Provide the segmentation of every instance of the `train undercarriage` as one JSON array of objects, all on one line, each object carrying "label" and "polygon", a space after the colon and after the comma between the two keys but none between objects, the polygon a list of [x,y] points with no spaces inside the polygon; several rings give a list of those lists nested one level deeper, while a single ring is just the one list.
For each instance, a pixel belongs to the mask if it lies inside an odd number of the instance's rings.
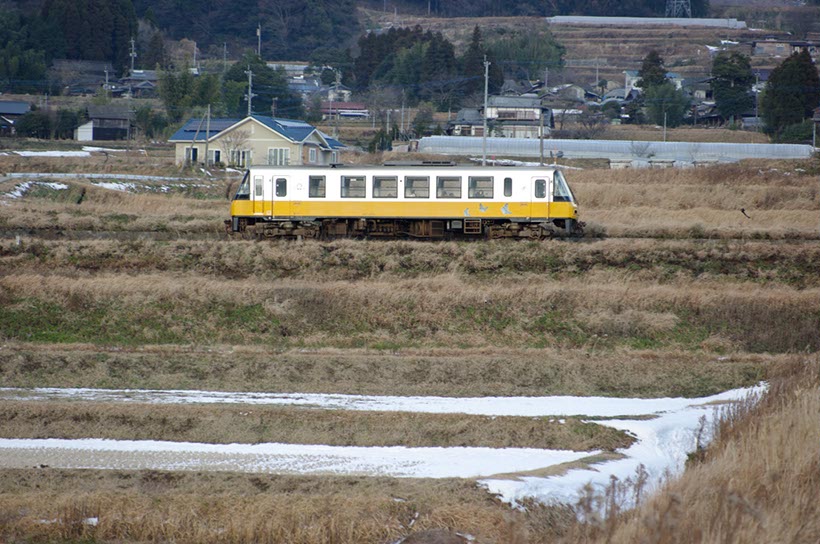
[{"label": "train undercarriage", "polygon": [[480,239],[509,239],[540,240],[556,237],[583,237],[584,223],[570,219],[557,219],[539,222],[517,222],[513,221],[475,218],[451,219],[340,219],[266,220],[252,218],[235,217],[225,222],[227,232],[248,239],[314,239],[327,240],[345,238],[449,240]]}]

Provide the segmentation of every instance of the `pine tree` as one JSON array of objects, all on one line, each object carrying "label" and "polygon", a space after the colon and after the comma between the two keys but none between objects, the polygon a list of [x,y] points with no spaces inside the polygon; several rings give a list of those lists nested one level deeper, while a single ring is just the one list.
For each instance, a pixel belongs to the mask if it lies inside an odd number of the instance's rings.
[{"label": "pine tree", "polygon": [[754,107],[754,98],[751,92],[755,78],[752,73],[749,57],[736,52],[720,52],[713,61],[711,86],[716,104],[721,115],[726,119],[736,117]]},{"label": "pine tree", "polygon": [[812,115],[813,110],[820,104],[820,77],[809,53],[806,50],[793,54],[771,72],[761,103],[763,121],[767,132],[774,135],[778,135],[788,126],[800,123],[805,119]]},{"label": "pine tree", "polygon": [[666,69],[664,66],[664,61],[656,50],[651,50],[643,60],[642,66],[638,74],[640,78],[637,82],[637,86],[646,91],[652,87],[661,85],[668,81],[666,75]]}]

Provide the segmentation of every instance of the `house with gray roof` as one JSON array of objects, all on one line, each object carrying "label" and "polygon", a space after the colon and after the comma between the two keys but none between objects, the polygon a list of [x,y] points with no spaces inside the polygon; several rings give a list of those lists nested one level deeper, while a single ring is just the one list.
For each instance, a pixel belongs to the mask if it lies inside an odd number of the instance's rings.
[{"label": "house with gray roof", "polygon": [[338,163],[339,153],[346,146],[304,121],[253,115],[245,118],[214,118],[210,119],[196,118],[188,120],[168,141],[176,146],[175,158],[176,164],[191,163],[205,163],[206,150],[208,164],[223,164],[242,167],[257,165],[324,165]]},{"label": "house with gray roof", "polygon": [[30,106],[28,102],[20,101],[0,101],[0,135],[15,135],[15,124],[18,119],[30,111]]},{"label": "house with gray roof", "polygon": [[[541,99],[534,95],[514,96],[488,96],[487,111],[488,135],[515,138],[538,138],[542,131],[546,136],[554,125],[551,110],[542,106]],[[479,108],[464,108],[458,111],[455,121],[449,122],[448,131],[451,135],[463,136],[483,136],[484,108]]]}]

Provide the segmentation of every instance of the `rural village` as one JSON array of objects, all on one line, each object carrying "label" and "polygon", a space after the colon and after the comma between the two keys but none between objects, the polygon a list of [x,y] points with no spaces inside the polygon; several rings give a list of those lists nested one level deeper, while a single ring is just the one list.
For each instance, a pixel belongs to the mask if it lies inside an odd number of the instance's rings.
[{"label": "rural village", "polygon": [[820,412],[820,0],[672,0],[579,1],[303,0],[212,2],[137,0],[9,0],[0,9],[0,542],[348,543],[353,544],[807,543],[820,541]]}]

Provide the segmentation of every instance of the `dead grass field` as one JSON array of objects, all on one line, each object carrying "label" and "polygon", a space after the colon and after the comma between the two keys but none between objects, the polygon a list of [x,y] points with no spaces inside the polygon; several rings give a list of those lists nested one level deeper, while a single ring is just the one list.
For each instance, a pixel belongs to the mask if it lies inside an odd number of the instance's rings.
[{"label": "dead grass field", "polygon": [[[470,481],[410,480],[33,469],[0,471],[0,540],[15,542],[323,542],[383,544],[422,529],[443,528],[473,534],[480,543],[703,541],[743,542],[766,520],[765,540],[813,541],[817,483],[809,453],[817,449],[816,430],[806,428],[816,410],[816,375],[809,372],[820,346],[817,162],[760,161],[687,170],[615,171],[592,168],[567,172],[593,236],[581,241],[439,243],[397,241],[253,242],[217,235],[227,214],[226,178],[172,191],[118,192],[73,179],[67,191],[40,189],[0,206],[0,381],[10,387],[89,387],[405,395],[476,396],[590,395],[620,397],[704,396],[769,380],[773,391],[759,407],[729,414],[716,448],[695,455],[691,470],[638,512],[610,510],[605,522],[584,516],[586,506],[509,508]],[[124,406],[3,401],[0,411],[0,436],[99,436],[223,442],[269,440],[300,443],[581,447],[618,448],[622,434],[572,420],[560,428],[542,420],[396,414],[353,414],[291,409],[263,409],[248,417],[237,408]],[[48,159],[1,158],[29,171],[47,167]],[[81,172],[84,162],[70,160],[50,167]],[[136,155],[117,167],[142,172]],[[111,233],[132,235],[128,240],[101,239]],[[6,192],[18,182],[3,181],[0,190]],[[688,529],[670,534],[672,523]]]},{"label": "dead grass field", "polygon": [[713,395],[729,389],[751,386],[767,378],[771,370],[800,361],[800,355],[780,354],[716,353],[708,351],[609,349],[520,349],[496,348],[466,349],[453,347],[430,350],[355,349],[281,350],[250,346],[162,346],[142,345],[134,348],[77,344],[22,344],[6,341],[0,353],[0,378],[6,387],[66,387],[218,390],[414,396],[427,395],[457,397],[570,395],[577,396],[648,397],[692,397]]},{"label": "dead grass field", "polygon": [[192,406],[102,405],[97,403],[55,402],[38,403],[6,401],[0,414],[0,438],[99,438],[129,440],[154,440],[225,444],[236,443],[262,443],[317,444],[341,446],[470,447],[518,447],[588,451],[601,449],[611,451],[629,446],[634,440],[622,432],[571,417],[563,418],[564,423],[548,418],[500,417],[382,412],[353,412],[304,408],[281,408],[261,406]]}]

